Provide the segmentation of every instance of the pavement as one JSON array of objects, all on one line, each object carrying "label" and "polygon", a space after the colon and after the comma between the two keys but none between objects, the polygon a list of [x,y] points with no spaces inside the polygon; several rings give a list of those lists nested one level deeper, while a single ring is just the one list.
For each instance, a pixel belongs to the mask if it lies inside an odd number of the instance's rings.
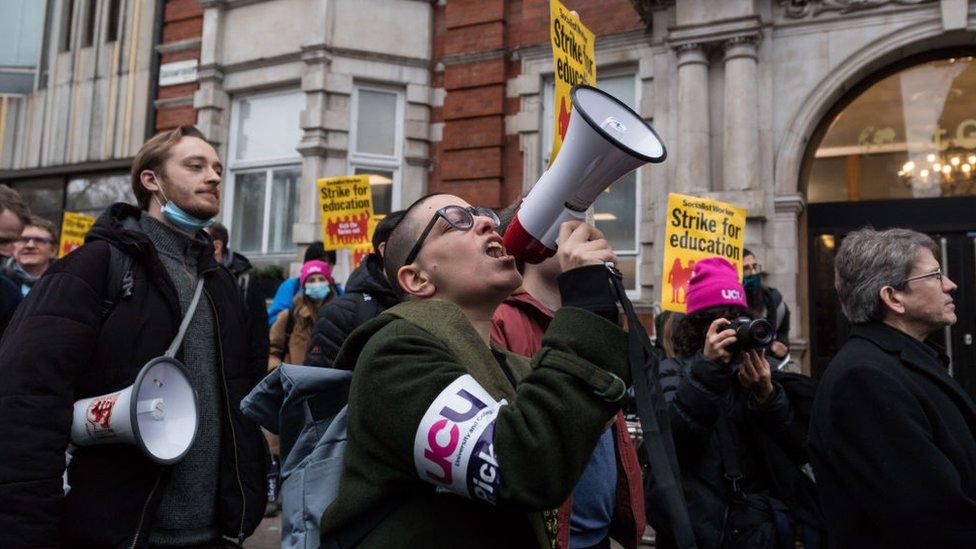
[{"label": "pavement", "polygon": [[279,549],[281,545],[280,513],[277,517],[264,518],[252,536],[244,542],[245,549]]},{"label": "pavement", "polygon": [[[244,546],[247,549],[280,549],[280,515],[278,516],[264,519],[258,527],[252,536],[245,541]],[[642,548],[646,547],[649,548],[654,547],[653,540],[653,531],[649,528],[641,544]],[[611,541],[611,545],[613,549],[622,549],[622,546],[615,541]]]}]

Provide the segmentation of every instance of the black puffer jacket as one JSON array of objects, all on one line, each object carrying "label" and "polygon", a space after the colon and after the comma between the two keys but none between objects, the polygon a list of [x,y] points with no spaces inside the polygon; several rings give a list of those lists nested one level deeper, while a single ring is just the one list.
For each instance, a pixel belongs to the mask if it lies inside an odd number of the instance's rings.
[{"label": "black puffer jacket", "polygon": [[[87,243],[54,266],[36,285],[17,312],[0,347],[0,477],[0,547],[19,547],[144,545],[170,471],[146,458],[135,445],[111,444],[77,448],[69,469],[70,493],[63,495],[62,480],[75,400],[120,390],[133,383],[143,364],[164,353],[176,333],[182,316],[177,292],[148,237],[137,228],[141,211],[127,204],[116,204],[101,216],[87,237]],[[237,539],[252,533],[264,512],[267,455],[259,428],[241,415],[238,404],[252,386],[242,304],[232,274],[214,261],[210,246],[197,261],[205,283],[205,300],[212,305],[220,341],[216,341],[223,393],[218,494],[216,504],[217,525],[223,535]],[[132,295],[122,296],[108,288],[112,245],[132,257]],[[103,323],[102,312],[106,299],[117,301]]]},{"label": "black puffer jacket", "polygon": [[[761,450],[769,440],[776,441],[788,454],[795,455],[804,451],[801,440],[797,440],[791,428],[794,418],[787,393],[774,381],[774,393],[761,405],[739,384],[731,366],[712,363],[700,354],[692,357],[678,357],[664,361],[660,367],[661,386],[669,408],[672,431],[690,517],[699,547],[706,548],[719,546],[726,507],[733,495],[730,483],[725,477],[718,431],[719,423],[727,418],[743,478],[739,482],[739,487],[746,493],[770,492],[773,487],[772,475]],[[674,543],[665,536],[672,529],[661,522],[665,515],[653,492],[649,495],[648,518],[657,531],[666,533],[659,540],[659,547],[671,547]]]},{"label": "black puffer jacket", "polygon": [[339,350],[348,335],[356,328],[399,302],[398,297],[387,281],[383,271],[380,257],[375,254],[369,254],[360,266],[351,273],[346,286],[345,293],[322,307],[319,311],[311,336],[304,363],[309,366],[332,367]]}]

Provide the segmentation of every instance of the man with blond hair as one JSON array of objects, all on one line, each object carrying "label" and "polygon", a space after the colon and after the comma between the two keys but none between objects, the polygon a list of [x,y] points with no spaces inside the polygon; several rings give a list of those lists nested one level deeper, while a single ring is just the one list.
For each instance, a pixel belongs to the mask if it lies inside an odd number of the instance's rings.
[{"label": "man with blond hair", "polygon": [[[0,440],[7,441],[0,446],[0,546],[141,547],[219,547],[227,540],[239,544],[256,528],[264,511],[266,456],[260,430],[241,415],[238,404],[253,384],[253,362],[246,337],[244,308],[233,275],[214,260],[212,240],[202,231],[218,213],[222,166],[216,151],[195,127],[184,126],[157,135],[143,145],[132,164],[132,189],[139,207],[119,202],[102,214],[87,236],[85,245],[60,260],[35,286],[18,311],[0,349]],[[144,364],[165,353],[185,316],[190,327],[177,352],[195,390],[199,419],[194,443],[177,463],[163,466],[148,458],[136,445],[112,444],[76,447],[66,475],[70,489],[65,495],[62,482],[74,401],[124,389],[133,383]],[[191,298],[202,283],[202,299]]]}]

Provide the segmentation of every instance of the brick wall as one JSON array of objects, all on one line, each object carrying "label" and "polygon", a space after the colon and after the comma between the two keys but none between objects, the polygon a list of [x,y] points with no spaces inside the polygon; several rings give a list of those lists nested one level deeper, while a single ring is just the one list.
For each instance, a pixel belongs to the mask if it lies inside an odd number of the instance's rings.
[{"label": "brick wall", "polygon": [[[521,73],[521,62],[512,59],[512,53],[520,47],[549,43],[549,0],[449,0],[435,8],[433,53],[438,67],[434,75],[434,86],[445,91],[443,106],[435,108],[431,118],[434,123],[444,123],[442,140],[433,145],[434,168],[429,179],[429,191],[456,193],[470,202],[499,207],[514,201],[520,195],[523,182],[522,156],[518,136],[505,134],[504,117],[517,114],[520,108],[519,99],[505,97],[506,82]],[[565,0],[564,5],[577,11],[589,28],[599,36],[644,28],[629,0]]]},{"label": "brick wall", "polygon": [[[160,64],[200,58],[200,39],[202,35],[203,13],[199,0],[165,0],[164,19],[160,45],[163,52],[160,57]],[[163,87],[158,88],[156,100],[157,110],[155,126],[156,131],[171,129],[180,125],[196,123],[196,111],[193,107],[193,95],[199,86],[196,82]]]}]

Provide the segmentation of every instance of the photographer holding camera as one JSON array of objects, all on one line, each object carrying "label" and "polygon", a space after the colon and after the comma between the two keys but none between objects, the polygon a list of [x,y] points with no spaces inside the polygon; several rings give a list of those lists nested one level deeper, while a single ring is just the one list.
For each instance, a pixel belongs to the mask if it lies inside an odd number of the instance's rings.
[{"label": "photographer holding camera", "polygon": [[[661,385],[669,408],[672,430],[690,516],[699,548],[762,547],[792,547],[796,537],[795,518],[776,489],[778,476],[769,458],[775,451],[793,457],[785,463],[805,463],[802,437],[798,435],[787,391],[774,381],[765,354],[774,331],[766,319],[751,319],[745,293],[735,267],[723,258],[714,257],[697,262],[687,292],[687,315],[681,318],[672,334],[676,355],[660,365]],[[659,511],[661,503],[652,485],[648,498],[648,519],[658,533],[658,547],[674,547],[674,542],[666,537],[671,528],[658,522],[668,515]]]}]

